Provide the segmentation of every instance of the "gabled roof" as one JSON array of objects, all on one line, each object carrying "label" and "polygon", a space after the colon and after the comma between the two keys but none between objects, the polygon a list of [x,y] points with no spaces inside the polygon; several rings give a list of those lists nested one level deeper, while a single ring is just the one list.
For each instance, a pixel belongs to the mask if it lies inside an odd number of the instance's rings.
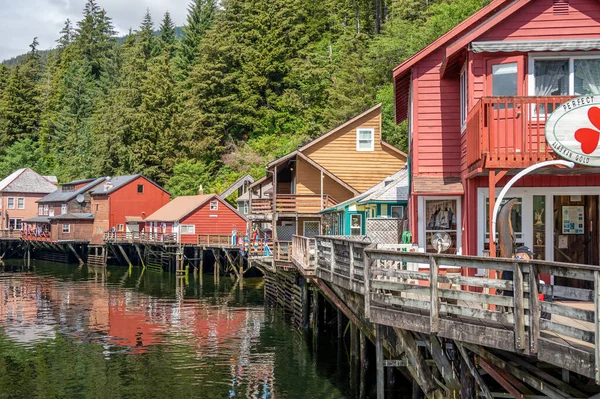
[{"label": "gabled roof", "polygon": [[226,206],[245,220],[247,219],[230,205],[216,194],[204,194],[206,195],[183,196],[177,197],[159,209],[144,220],[146,222],[176,222],[181,220],[194,211],[209,201],[214,200],[218,200],[220,204]]},{"label": "gabled roof", "polygon": [[347,206],[354,203],[365,204],[371,202],[404,202],[408,200],[408,192],[409,176],[407,167],[404,167],[403,169],[388,177],[366,191],[356,196],[334,206],[326,209],[318,213],[327,213],[336,211],[342,209]]},{"label": "gabled roof", "polygon": [[57,176],[51,175],[45,175],[43,177],[52,183],[56,185],[58,184],[58,180]]},{"label": "gabled roof", "polygon": [[[117,176],[109,178],[107,177],[104,185],[98,186],[89,192],[91,195],[100,194],[109,194],[115,191],[136,179],[142,175],[137,174],[135,175],[131,175]],[[108,185],[109,179],[113,187],[105,189],[104,187]]]},{"label": "gabled roof", "polygon": [[25,193],[47,194],[57,190],[57,187],[48,180],[30,168],[23,168],[17,170],[2,180],[0,182],[0,192]]},{"label": "gabled roof", "polygon": [[[256,199],[267,198],[267,196],[272,194],[272,181],[271,181],[264,185],[262,192],[263,190],[263,196],[252,193],[252,199]],[[254,191],[255,190],[251,189],[246,192],[238,197],[235,202],[239,202],[248,201],[250,198],[250,193]]]},{"label": "gabled roof", "polygon": [[[40,203],[45,203],[66,202],[70,201],[77,197],[77,195],[86,193],[87,192],[103,182],[106,178],[103,177],[92,180],[87,184],[74,191],[63,191],[59,189],[43,197],[35,202]],[[73,185],[70,183],[66,185]]]},{"label": "gabled roof", "polygon": [[246,174],[240,178],[228,188],[221,193],[220,196],[222,198],[227,198],[246,183],[250,184],[254,183],[255,179],[249,174]]},{"label": "gabled roof", "polygon": [[64,185],[75,185],[92,182],[93,180],[94,182],[95,178],[90,178],[86,179],[80,179],[68,182],[63,184]]},{"label": "gabled roof", "polygon": [[[437,50],[446,46],[450,48],[455,48],[455,46],[449,44],[474,29],[480,24],[487,23],[481,26],[488,29],[500,22],[531,0],[493,0],[491,3],[479,10],[449,31],[417,53],[403,62],[394,69],[393,73],[395,84],[395,102],[403,104],[402,108],[396,107],[396,122],[398,123],[404,120],[408,117],[408,107],[403,105],[408,105],[408,99],[410,87],[406,80],[410,78],[410,73],[413,66],[417,63]],[[442,72],[445,68],[447,63],[442,64]]]}]

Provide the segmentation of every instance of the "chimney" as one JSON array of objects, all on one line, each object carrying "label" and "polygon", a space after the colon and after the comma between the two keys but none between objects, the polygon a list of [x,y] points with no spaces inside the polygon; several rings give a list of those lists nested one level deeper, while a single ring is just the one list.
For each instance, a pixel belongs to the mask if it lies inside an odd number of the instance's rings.
[{"label": "chimney", "polygon": [[104,192],[108,191],[113,188],[113,184],[110,177],[107,177],[103,188],[104,188]]},{"label": "chimney", "polygon": [[203,195],[204,193],[203,187],[201,183],[199,186],[198,193],[198,195]]}]

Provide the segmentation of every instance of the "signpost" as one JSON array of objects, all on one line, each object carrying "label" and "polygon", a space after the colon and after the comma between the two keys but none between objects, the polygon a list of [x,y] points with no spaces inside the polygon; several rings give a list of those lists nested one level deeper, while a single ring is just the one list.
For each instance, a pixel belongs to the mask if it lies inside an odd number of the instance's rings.
[{"label": "signpost", "polygon": [[546,121],[545,134],[547,142],[558,155],[567,160],[586,166],[600,166],[600,95],[586,95],[568,101],[558,106]]}]

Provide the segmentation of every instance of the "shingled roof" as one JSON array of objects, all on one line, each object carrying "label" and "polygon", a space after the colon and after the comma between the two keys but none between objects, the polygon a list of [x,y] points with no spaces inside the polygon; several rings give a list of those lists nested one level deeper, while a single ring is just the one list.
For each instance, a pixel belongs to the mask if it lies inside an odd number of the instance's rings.
[{"label": "shingled roof", "polygon": [[[68,191],[56,190],[35,202],[41,203],[45,203],[66,202],[70,201],[75,198],[80,194],[83,194],[92,189],[103,182],[105,178],[101,177],[93,180],[89,183],[82,187],[76,190],[72,191]],[[69,183],[69,185],[73,183]]]},{"label": "shingled roof", "polygon": [[0,181],[0,192],[7,193],[25,193],[46,194],[57,190],[57,187],[48,180],[30,168],[19,169]]}]

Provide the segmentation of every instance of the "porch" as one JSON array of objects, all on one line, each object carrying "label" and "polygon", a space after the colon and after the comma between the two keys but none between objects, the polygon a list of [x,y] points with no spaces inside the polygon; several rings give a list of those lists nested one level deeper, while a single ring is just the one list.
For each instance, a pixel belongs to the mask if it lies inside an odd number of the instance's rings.
[{"label": "porch", "polygon": [[463,141],[463,149],[466,144],[466,163],[464,167],[470,172],[477,172],[483,169],[495,169],[524,168],[543,161],[556,159],[556,155],[546,142],[545,133],[545,123],[548,116],[560,105],[573,96],[515,97],[506,97],[482,97],[473,107],[468,114],[466,124],[466,143]]},{"label": "porch", "polygon": [[[280,214],[316,214],[322,210],[338,204],[338,201],[330,195],[308,194],[278,194],[275,199],[271,198],[253,199],[252,204],[251,214],[270,214],[274,212]],[[275,206],[272,205],[275,201]]]}]

